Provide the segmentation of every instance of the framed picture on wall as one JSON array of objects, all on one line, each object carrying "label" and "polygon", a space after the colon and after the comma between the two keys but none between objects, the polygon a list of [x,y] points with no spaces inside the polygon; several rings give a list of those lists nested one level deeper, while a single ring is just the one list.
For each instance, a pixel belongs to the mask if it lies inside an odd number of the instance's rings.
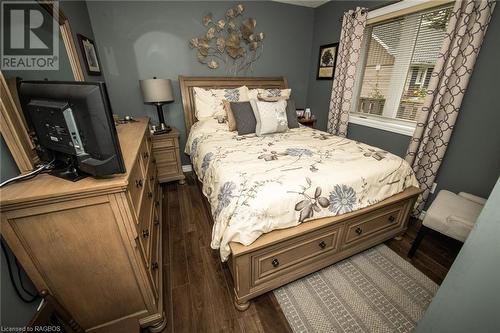
[{"label": "framed picture on wall", "polygon": [[320,46],[319,58],[318,62],[317,75],[317,80],[332,80],[334,75],[339,42]]},{"label": "framed picture on wall", "polygon": [[77,34],[81,50],[84,60],[87,71],[89,75],[101,75],[101,70],[99,61],[94,41],[80,34]]}]

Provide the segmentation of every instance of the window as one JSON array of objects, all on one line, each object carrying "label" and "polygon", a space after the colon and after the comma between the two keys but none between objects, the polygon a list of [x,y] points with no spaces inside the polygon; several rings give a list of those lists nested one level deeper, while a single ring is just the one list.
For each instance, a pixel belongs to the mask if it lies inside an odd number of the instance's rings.
[{"label": "window", "polygon": [[371,121],[362,123],[368,125],[378,122],[388,123],[406,127],[411,129],[410,136],[413,131],[417,117],[417,112],[424,101],[434,66],[445,36],[446,28],[451,12],[451,6],[410,14],[377,24],[367,26],[362,47],[362,54],[357,75],[358,84],[355,89],[356,98],[351,111],[351,118],[366,118]]}]

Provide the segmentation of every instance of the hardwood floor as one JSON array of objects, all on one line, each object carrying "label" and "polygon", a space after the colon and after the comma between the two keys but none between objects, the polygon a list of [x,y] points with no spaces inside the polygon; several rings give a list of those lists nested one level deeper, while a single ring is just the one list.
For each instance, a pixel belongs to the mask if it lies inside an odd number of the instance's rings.
[{"label": "hardwood floor", "polygon": [[[233,305],[233,284],[228,267],[220,261],[218,251],[210,249],[211,231],[211,220],[206,202],[199,190],[193,174],[187,174],[186,184],[168,183],[163,187],[165,222],[163,240],[164,271],[166,312],[168,322],[164,332],[292,332],[272,292],[267,293],[253,300],[248,310],[240,313]],[[459,250],[459,244],[456,244],[436,233],[431,233],[423,241],[411,263],[437,283],[441,283]],[[390,240],[386,243],[389,247],[406,259],[406,255],[418,229],[418,221],[413,221],[408,232],[401,241]]]},{"label": "hardwood floor", "polygon": [[193,175],[187,175],[186,184],[169,183],[163,188],[164,196],[165,231],[163,235],[165,266],[165,295],[168,323],[164,332],[292,332],[272,293],[268,293],[255,299],[247,311],[239,312],[233,305],[233,286],[229,270],[225,263],[221,263],[218,251],[210,249],[211,233],[211,218],[199,191]]}]

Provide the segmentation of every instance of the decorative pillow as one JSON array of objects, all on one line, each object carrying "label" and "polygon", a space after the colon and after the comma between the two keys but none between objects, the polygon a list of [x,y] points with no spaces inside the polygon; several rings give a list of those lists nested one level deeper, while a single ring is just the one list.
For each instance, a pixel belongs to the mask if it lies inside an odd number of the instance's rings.
[{"label": "decorative pillow", "polygon": [[261,136],[267,134],[285,132],[288,128],[286,109],[287,104],[285,100],[281,100],[274,102],[269,102],[254,100],[250,100],[251,105],[256,119],[256,127],[255,132],[257,136]]},{"label": "decorative pillow", "polygon": [[276,101],[280,99],[289,99],[291,94],[291,89],[250,89],[247,94],[249,99],[259,99],[272,101]]},{"label": "decorative pillow", "polygon": [[295,104],[293,100],[294,99],[288,99],[287,102],[286,109],[286,113],[288,124],[288,128],[298,128],[299,126],[296,110]]},{"label": "decorative pillow", "polygon": [[226,111],[228,126],[229,131],[233,131],[237,130],[236,121],[234,115],[232,111],[230,102],[228,100],[224,100],[223,102],[225,113]]},{"label": "decorative pillow", "polygon": [[248,88],[244,86],[237,88],[219,89],[207,89],[196,87],[193,88],[194,92],[195,106],[195,115],[198,120],[209,117],[212,117],[220,115],[226,115],[223,106],[223,100],[227,100],[231,102],[248,101]]},{"label": "decorative pillow", "polygon": [[238,135],[244,135],[248,134],[255,133],[256,127],[256,119],[252,107],[249,102],[230,102],[230,107],[235,119]]}]

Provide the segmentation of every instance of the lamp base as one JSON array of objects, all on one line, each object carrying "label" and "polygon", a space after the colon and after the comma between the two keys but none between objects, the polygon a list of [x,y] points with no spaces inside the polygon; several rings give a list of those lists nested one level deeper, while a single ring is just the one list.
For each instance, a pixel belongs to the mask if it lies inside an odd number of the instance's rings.
[{"label": "lamp base", "polygon": [[163,134],[167,133],[171,131],[171,127],[167,125],[163,124],[165,123],[160,123],[159,125],[155,126],[152,127],[152,134],[155,135]]}]

